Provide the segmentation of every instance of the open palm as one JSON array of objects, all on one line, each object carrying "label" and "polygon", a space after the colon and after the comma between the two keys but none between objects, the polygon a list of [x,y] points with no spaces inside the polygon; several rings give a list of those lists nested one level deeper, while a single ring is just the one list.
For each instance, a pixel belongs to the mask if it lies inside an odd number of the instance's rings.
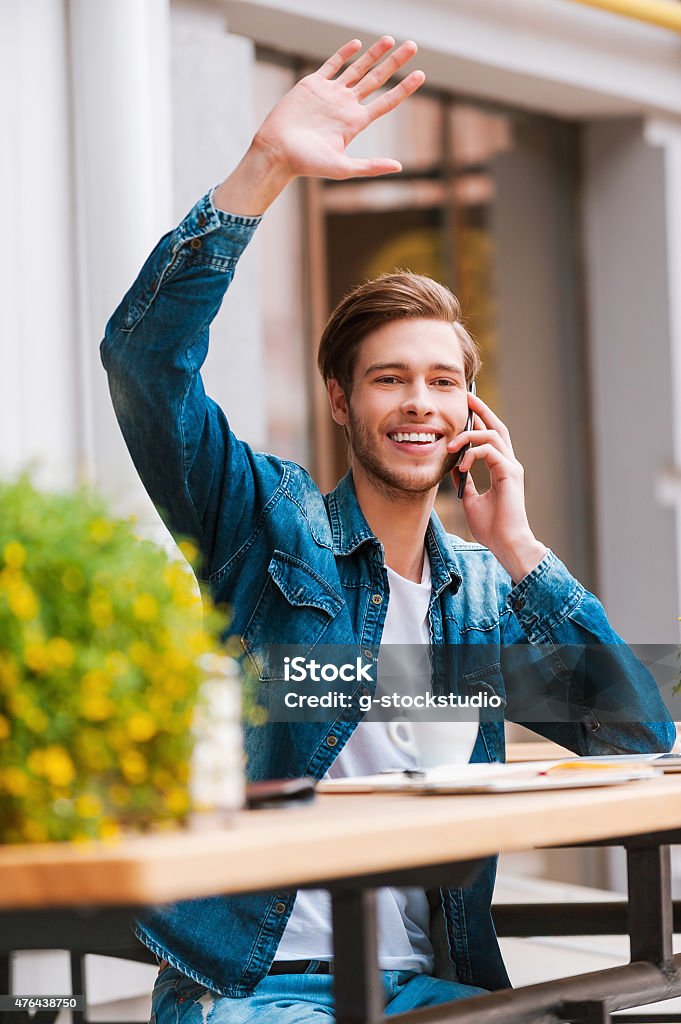
[{"label": "open palm", "polygon": [[398,171],[402,168],[398,161],[388,158],[352,159],[344,151],[353,138],[369,124],[397,106],[420,87],[425,77],[422,71],[414,71],[386,93],[367,103],[363,103],[417,52],[416,44],[408,40],[380,63],[380,59],[394,46],[394,39],[385,35],[335,78],[345,63],[362,48],[360,40],[353,40],[345,44],[316,71],[299,81],[274,108],[258,130],[257,137],[260,144],[273,151],[292,176],[307,175],[341,179],[359,176],[370,176]]}]

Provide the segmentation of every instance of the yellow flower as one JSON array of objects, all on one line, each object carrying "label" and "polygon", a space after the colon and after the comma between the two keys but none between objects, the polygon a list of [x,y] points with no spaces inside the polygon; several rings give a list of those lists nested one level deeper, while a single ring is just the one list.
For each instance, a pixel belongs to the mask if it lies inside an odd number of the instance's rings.
[{"label": "yellow flower", "polygon": [[154,715],[156,719],[162,719],[169,712],[169,705],[166,697],[158,693],[151,693],[147,700],[147,705],[150,712]]},{"label": "yellow flower", "polygon": [[8,699],[8,706],[12,714],[18,718],[24,719],[27,714],[34,710],[35,706],[27,694],[23,690],[19,689],[18,691],[12,693]]},{"label": "yellow flower", "polygon": [[172,773],[167,768],[158,768],[153,773],[152,780],[155,786],[162,790],[170,790],[175,784],[175,779]]},{"label": "yellow flower", "polygon": [[187,791],[176,787],[169,792],[164,798],[164,804],[171,813],[179,815],[187,812],[189,808],[189,799]]},{"label": "yellow flower", "polygon": [[0,656],[0,688],[8,691],[15,689],[19,681],[19,675],[15,664],[7,657]]},{"label": "yellow flower", "polygon": [[112,715],[115,709],[114,705],[106,695],[94,693],[84,695],[81,702],[81,710],[84,717],[92,721],[104,721]]},{"label": "yellow flower", "polygon": [[177,675],[168,675],[164,681],[164,691],[167,695],[176,699],[183,698],[188,692],[188,682],[185,677]]},{"label": "yellow flower", "polygon": [[25,563],[26,557],[26,551],[23,545],[16,541],[10,541],[3,547],[3,557],[7,566],[14,569],[21,569]]},{"label": "yellow flower", "polygon": [[144,742],[152,738],[157,733],[157,726],[152,716],[144,712],[138,712],[130,717],[126,724],[126,730],[131,739],[136,742]]},{"label": "yellow flower", "polygon": [[82,678],[82,688],[89,693],[96,693],[100,694],[109,692],[111,681],[109,675],[101,669],[92,669],[84,674]]},{"label": "yellow flower", "polygon": [[27,667],[32,671],[38,673],[44,672],[49,668],[50,660],[49,650],[46,644],[40,641],[30,641],[26,643],[24,650],[24,660]]},{"label": "yellow flower", "polygon": [[55,637],[48,642],[48,655],[53,667],[63,669],[68,669],[74,664],[75,658],[75,650],[73,644],[63,637]]},{"label": "yellow flower", "polygon": [[138,751],[132,750],[128,750],[121,755],[120,762],[120,766],[123,773],[127,780],[133,784],[142,782],[147,777],[147,763],[145,759]]},{"label": "yellow flower", "polygon": [[97,544],[103,544],[107,542],[113,537],[114,529],[113,524],[104,518],[99,518],[92,521],[89,528],[90,538]]},{"label": "yellow flower", "polygon": [[158,605],[155,598],[151,594],[144,592],[139,595],[135,600],[133,604],[133,614],[140,622],[152,622],[158,617]]},{"label": "yellow flower", "polygon": [[135,641],[130,646],[128,650],[128,655],[132,663],[137,666],[143,668],[154,662],[154,655],[149,645],[141,641]]},{"label": "yellow flower", "polygon": [[76,811],[79,817],[84,818],[94,818],[99,816],[102,811],[102,804],[100,798],[94,794],[89,793],[85,793],[76,798]]},{"label": "yellow flower", "polygon": [[19,797],[25,795],[29,788],[29,779],[25,772],[14,766],[7,766],[0,774],[0,785],[6,792],[12,796]]},{"label": "yellow flower", "polygon": [[43,754],[42,774],[55,786],[68,786],[73,780],[75,776],[75,769],[72,761],[67,751],[62,747],[54,745],[44,749]]},{"label": "yellow flower", "polygon": [[105,819],[100,823],[99,830],[99,834],[102,839],[109,842],[118,838],[121,832],[121,827],[114,819]]},{"label": "yellow flower", "polygon": [[23,621],[31,621],[37,617],[39,610],[39,605],[37,597],[31,587],[23,581],[15,581],[8,589],[8,600],[10,608],[15,617]]},{"label": "yellow flower", "polygon": [[10,734],[10,724],[8,719],[2,715],[0,715],[0,741],[4,740],[8,738]]},{"label": "yellow flower", "polygon": [[37,749],[32,751],[28,754],[27,761],[27,767],[35,774],[40,775],[43,773],[44,757],[45,749]]}]

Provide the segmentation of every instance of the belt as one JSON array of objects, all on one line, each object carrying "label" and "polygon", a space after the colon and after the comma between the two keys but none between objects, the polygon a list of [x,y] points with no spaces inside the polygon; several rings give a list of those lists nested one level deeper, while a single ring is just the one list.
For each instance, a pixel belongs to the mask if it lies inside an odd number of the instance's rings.
[{"label": "belt", "polygon": [[272,962],[268,973],[272,975],[295,974],[320,974],[327,975],[333,973],[333,967],[332,963],[327,961],[307,960],[293,960],[291,961],[281,960]]}]

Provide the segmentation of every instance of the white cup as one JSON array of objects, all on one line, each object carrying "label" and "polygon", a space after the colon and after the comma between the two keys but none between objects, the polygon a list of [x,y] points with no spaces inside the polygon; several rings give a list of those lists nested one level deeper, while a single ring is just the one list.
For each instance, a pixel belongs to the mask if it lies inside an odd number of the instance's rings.
[{"label": "white cup", "polygon": [[413,756],[420,768],[431,768],[446,764],[457,764],[468,763],[477,737],[479,721],[437,721],[401,720],[388,723],[388,734],[392,742],[401,750]]}]

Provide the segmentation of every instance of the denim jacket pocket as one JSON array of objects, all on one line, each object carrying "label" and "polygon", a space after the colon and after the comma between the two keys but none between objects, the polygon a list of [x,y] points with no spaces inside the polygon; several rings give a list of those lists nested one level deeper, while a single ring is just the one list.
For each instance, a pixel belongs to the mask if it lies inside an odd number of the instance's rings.
[{"label": "denim jacket pocket", "polygon": [[492,706],[496,706],[497,714],[502,713],[507,703],[505,684],[500,663],[491,664],[477,668],[464,674],[462,678],[462,685],[465,692],[472,694],[479,692],[483,699],[495,698]]},{"label": "denim jacket pocket", "polygon": [[344,605],[344,599],[310,565],[293,555],[275,550],[268,566],[266,582],[242,636],[244,647],[256,670],[261,681],[273,681],[283,679],[283,659],[285,655],[307,655],[322,638],[328,626]]}]

